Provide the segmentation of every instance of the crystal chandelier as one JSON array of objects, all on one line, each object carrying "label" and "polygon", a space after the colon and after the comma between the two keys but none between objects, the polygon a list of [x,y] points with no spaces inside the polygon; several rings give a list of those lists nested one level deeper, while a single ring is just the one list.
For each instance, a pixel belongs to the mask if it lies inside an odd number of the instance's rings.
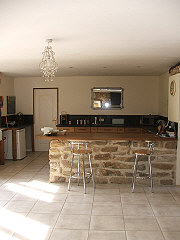
[{"label": "crystal chandelier", "polygon": [[42,61],[41,61],[39,66],[45,80],[45,81],[50,82],[48,81],[53,81],[54,78],[58,68],[58,64],[56,62],[54,57],[55,53],[53,51],[51,45],[50,47],[50,43],[52,43],[52,39],[47,39],[46,41],[48,44],[45,48],[44,52],[42,54],[43,56]]}]

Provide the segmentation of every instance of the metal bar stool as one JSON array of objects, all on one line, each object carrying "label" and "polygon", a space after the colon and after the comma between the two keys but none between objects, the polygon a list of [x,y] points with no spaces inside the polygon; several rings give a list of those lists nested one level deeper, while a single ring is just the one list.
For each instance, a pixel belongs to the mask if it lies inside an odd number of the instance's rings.
[{"label": "metal bar stool", "polygon": [[[74,178],[78,179],[78,186],[79,184],[79,180],[81,179],[83,180],[84,190],[85,195],[86,193],[86,180],[85,163],[85,157],[88,157],[89,162],[90,170],[91,173],[87,174],[89,175],[88,178],[92,178],[93,187],[95,186],[93,172],[92,163],[91,161],[92,151],[87,148],[88,143],[86,142],[70,142],[70,147],[72,155],[72,159],[70,175],[69,180],[68,187],[68,191],[70,191],[71,185],[71,179]],[[76,175],[72,173],[73,168],[73,164],[75,156],[79,157],[78,158],[78,163],[77,176],[74,176]],[[83,175],[83,177],[80,177],[80,162],[82,156]]]},{"label": "metal bar stool", "polygon": [[136,178],[138,163],[139,158],[138,160],[139,155],[140,156],[147,156],[148,163],[149,167],[149,172],[147,177],[149,178],[149,187],[151,188],[151,192],[153,192],[153,181],[152,174],[151,157],[152,153],[153,155],[154,150],[154,146],[155,144],[151,141],[147,141],[149,140],[145,141],[148,145],[148,149],[140,149],[135,151],[135,161],[133,170],[132,187],[132,193],[134,192],[135,188],[136,179],[137,177]]}]

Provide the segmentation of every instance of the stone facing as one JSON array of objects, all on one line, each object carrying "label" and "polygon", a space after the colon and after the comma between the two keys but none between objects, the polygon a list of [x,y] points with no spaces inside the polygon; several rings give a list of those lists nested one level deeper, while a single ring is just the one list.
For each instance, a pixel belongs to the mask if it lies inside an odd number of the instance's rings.
[{"label": "stone facing", "polygon": [[[93,165],[94,175],[96,183],[131,183],[132,178],[133,166],[135,157],[134,150],[141,148],[146,148],[147,144],[143,141],[130,141],[126,140],[120,141],[111,140],[107,141],[96,141],[92,140],[94,141],[89,141],[89,147],[93,152],[93,160],[92,158]],[[175,183],[176,164],[177,154],[177,142],[175,141],[167,142],[169,141],[156,141],[155,144],[155,149],[154,153],[151,158],[152,160],[152,164],[153,176],[154,184],[161,185],[174,185]],[[49,156],[50,172],[50,182],[68,182],[70,172],[71,162],[72,157],[68,141],[52,140],[50,144]],[[141,177],[145,177],[148,170],[148,164],[146,156],[141,156],[138,163],[139,175]],[[77,168],[77,161],[75,161],[73,171],[74,173]],[[86,171],[89,172],[89,166],[87,158],[86,165]],[[137,182],[147,182],[148,180],[137,179]]]}]

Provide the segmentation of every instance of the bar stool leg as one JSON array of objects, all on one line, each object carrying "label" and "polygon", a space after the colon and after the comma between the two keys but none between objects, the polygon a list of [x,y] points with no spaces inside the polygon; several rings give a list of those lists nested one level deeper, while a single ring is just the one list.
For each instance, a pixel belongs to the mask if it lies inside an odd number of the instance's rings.
[{"label": "bar stool leg", "polygon": [[93,186],[93,188],[95,188],[95,184],[94,179],[93,171],[91,159],[91,154],[89,154],[89,161],[91,174]]},{"label": "bar stool leg", "polygon": [[78,185],[79,187],[79,182],[80,170],[80,156],[78,156]]},{"label": "bar stool leg", "polygon": [[153,194],[153,185],[152,172],[151,160],[151,156],[149,154],[148,158],[149,168],[149,186],[151,187],[151,191]]},{"label": "bar stool leg", "polygon": [[83,178],[84,190],[84,194],[86,194],[86,186],[85,173],[85,167],[84,158],[84,154],[83,156]]},{"label": "bar stool leg", "polygon": [[132,194],[134,192],[135,188],[136,177],[137,167],[138,155],[136,154],[134,166],[133,176],[132,183]]},{"label": "bar stool leg", "polygon": [[72,172],[73,166],[74,156],[73,154],[72,161],[71,168],[69,180],[68,187],[68,191],[70,191],[71,184]]}]

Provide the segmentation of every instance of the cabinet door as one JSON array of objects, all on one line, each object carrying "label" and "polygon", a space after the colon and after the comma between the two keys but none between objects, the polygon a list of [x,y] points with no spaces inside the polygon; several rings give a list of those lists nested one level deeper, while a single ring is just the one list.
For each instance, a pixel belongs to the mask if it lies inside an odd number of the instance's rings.
[{"label": "cabinet door", "polygon": [[90,127],[75,127],[75,132],[78,133],[90,133]]},{"label": "cabinet door", "polygon": [[97,127],[91,127],[91,132],[93,133],[97,133]]},{"label": "cabinet door", "polygon": [[117,133],[117,127],[98,127],[97,130],[97,132],[102,133],[107,133],[105,132],[110,133]]},{"label": "cabinet door", "polygon": [[57,127],[58,130],[67,130],[68,133],[73,133],[74,131],[74,127]]},{"label": "cabinet door", "polygon": [[124,133],[124,128],[122,127],[120,127],[117,129],[118,133]]},{"label": "cabinet door", "polygon": [[141,133],[141,128],[125,128],[125,133]]}]

